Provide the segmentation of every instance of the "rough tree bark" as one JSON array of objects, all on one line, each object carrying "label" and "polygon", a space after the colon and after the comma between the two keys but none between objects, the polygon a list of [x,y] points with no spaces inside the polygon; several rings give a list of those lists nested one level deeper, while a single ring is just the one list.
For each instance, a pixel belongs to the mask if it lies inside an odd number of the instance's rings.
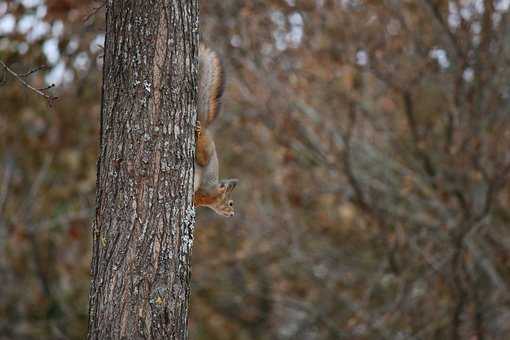
[{"label": "rough tree bark", "polygon": [[101,116],[100,152],[98,166],[96,214],[93,229],[92,280],[89,301],[89,339],[186,339],[190,288],[190,259],[195,219],[192,202],[193,188],[194,128],[196,118],[198,50],[198,0],[108,0],[106,6],[106,38],[105,42]]}]

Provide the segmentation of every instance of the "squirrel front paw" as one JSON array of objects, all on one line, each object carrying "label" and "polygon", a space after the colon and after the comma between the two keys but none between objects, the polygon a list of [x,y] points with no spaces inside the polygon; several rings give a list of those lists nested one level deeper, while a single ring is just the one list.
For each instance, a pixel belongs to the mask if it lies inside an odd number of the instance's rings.
[{"label": "squirrel front paw", "polygon": [[201,136],[201,130],[202,130],[201,126],[200,121],[197,120],[196,123],[195,127],[195,131],[197,138]]}]

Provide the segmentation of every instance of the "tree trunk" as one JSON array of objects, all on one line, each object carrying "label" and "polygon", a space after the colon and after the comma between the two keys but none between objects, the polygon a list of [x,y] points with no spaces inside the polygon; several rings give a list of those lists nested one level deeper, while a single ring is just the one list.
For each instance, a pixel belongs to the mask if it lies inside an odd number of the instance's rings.
[{"label": "tree trunk", "polygon": [[106,12],[106,32],[102,94],[100,150],[98,165],[96,214],[93,229],[92,280],[89,301],[89,339],[186,339],[190,288],[190,262],[195,218],[192,202],[193,189],[194,127],[196,119],[198,51],[198,0],[108,0]]}]

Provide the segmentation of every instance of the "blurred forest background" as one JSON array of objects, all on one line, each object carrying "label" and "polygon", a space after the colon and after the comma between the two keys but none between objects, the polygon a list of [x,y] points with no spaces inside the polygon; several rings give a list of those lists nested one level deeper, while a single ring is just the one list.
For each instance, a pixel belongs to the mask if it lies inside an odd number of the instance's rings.
[{"label": "blurred forest background", "polygon": [[[191,308],[191,339],[251,340],[258,339],[510,339],[510,64],[510,0],[201,0],[201,39],[223,55],[228,77],[222,117],[216,126],[223,175],[242,179],[234,194],[238,212],[235,218],[224,219],[207,210],[199,210],[193,256],[193,280]],[[26,81],[39,88],[55,83],[52,93],[60,98],[53,106],[24,88],[0,67],[0,339],[83,339],[86,333],[91,246],[90,225],[94,207],[104,21],[102,2],[79,0],[4,0],[0,2],[0,59],[21,75],[43,64],[50,68],[27,76]]]}]

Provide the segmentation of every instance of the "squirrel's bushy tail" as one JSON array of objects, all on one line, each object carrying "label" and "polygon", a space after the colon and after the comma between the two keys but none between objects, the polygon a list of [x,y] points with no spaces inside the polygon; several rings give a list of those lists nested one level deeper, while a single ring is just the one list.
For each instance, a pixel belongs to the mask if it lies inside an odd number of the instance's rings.
[{"label": "squirrel's bushy tail", "polygon": [[220,59],[216,53],[203,45],[200,45],[199,50],[199,77],[198,94],[199,98],[198,109],[198,119],[203,126],[206,127],[218,116],[221,104],[221,99],[224,88],[224,69]]}]

